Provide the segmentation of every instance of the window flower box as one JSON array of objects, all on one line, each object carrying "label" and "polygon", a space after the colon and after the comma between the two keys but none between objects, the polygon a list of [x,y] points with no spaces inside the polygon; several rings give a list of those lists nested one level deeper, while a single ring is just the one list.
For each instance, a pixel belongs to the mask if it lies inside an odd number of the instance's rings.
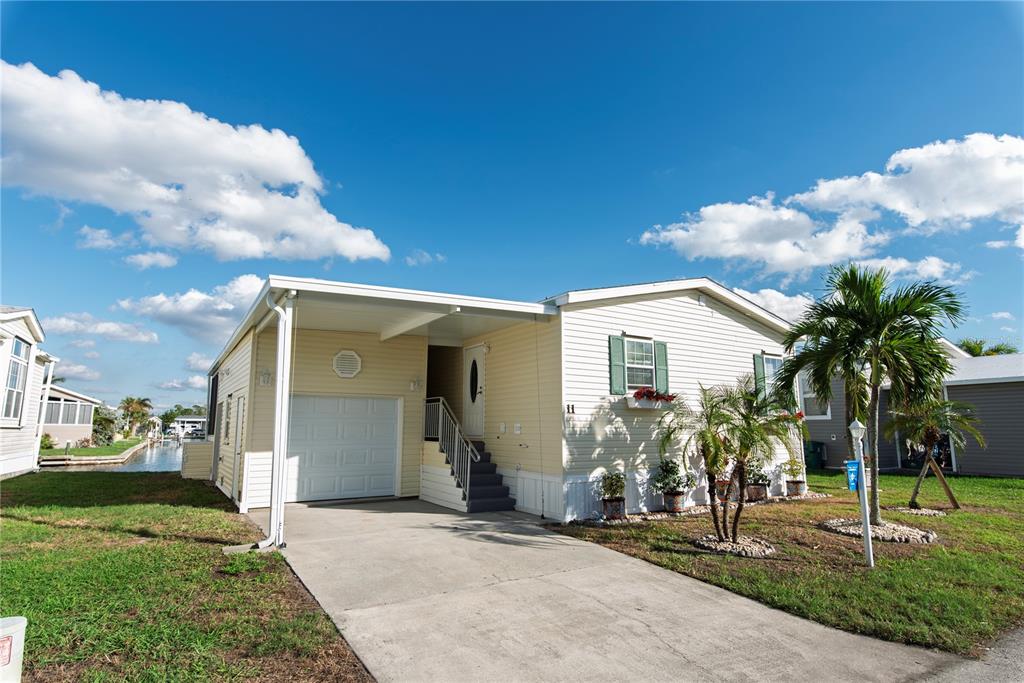
[{"label": "window flower box", "polygon": [[638,389],[632,394],[626,397],[627,407],[635,409],[664,410],[669,410],[672,402],[677,397],[673,394],[659,392],[649,387]]}]

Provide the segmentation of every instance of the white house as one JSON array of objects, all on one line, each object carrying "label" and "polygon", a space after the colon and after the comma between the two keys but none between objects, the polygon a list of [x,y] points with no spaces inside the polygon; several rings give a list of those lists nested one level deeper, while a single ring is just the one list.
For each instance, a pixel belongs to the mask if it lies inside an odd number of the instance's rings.
[{"label": "white house", "polygon": [[[606,470],[627,473],[627,505],[633,511],[660,507],[660,498],[647,485],[650,470],[660,461],[654,431],[662,411],[633,400],[632,392],[644,386],[694,399],[699,385],[731,383],[745,373],[772,372],[781,358],[788,323],[714,281],[702,278],[569,292],[534,303],[270,275],[263,290],[211,368],[209,412],[213,441],[186,447],[184,475],[208,477],[243,510],[270,505],[274,470],[284,487],[273,495],[275,503],[371,497],[413,496],[463,511],[515,509],[559,520],[591,517],[600,507],[595,485]],[[781,446],[774,462],[774,493],[783,490],[778,465],[787,455]],[[702,481],[689,502],[703,502],[707,493]]]},{"label": "white house", "polygon": [[0,479],[34,470],[37,466],[40,440],[42,432],[41,407],[48,399],[54,367],[58,359],[42,350],[39,345],[44,341],[44,333],[32,308],[9,306],[0,306],[0,366],[4,373],[3,398],[0,407]]},{"label": "white house", "polygon": [[187,434],[206,434],[207,420],[206,416],[188,415],[184,415],[176,418],[172,421],[171,428],[180,439]]},{"label": "white house", "polygon": [[68,444],[74,445],[84,440],[91,440],[93,431],[93,417],[95,409],[102,404],[100,400],[72,390],[60,385],[52,385],[45,400],[46,409],[43,415],[42,433],[49,434],[56,447],[63,447]]}]

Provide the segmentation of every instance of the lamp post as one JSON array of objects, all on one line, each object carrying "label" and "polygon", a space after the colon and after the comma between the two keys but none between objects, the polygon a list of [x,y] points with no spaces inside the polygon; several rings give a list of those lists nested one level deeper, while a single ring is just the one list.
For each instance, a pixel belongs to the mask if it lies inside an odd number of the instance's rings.
[{"label": "lamp post", "polygon": [[865,472],[862,439],[866,430],[865,425],[855,418],[848,427],[853,440],[858,468],[857,484],[861,513],[864,550],[866,561],[869,568],[874,568],[873,552],[865,481]]}]

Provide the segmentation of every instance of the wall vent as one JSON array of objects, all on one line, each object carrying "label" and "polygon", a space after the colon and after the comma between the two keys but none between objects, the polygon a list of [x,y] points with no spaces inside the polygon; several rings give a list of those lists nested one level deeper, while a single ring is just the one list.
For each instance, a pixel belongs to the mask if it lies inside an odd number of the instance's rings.
[{"label": "wall vent", "polygon": [[355,377],[361,371],[361,358],[356,352],[349,350],[344,350],[337,353],[333,360],[333,369],[338,376],[346,379]]}]

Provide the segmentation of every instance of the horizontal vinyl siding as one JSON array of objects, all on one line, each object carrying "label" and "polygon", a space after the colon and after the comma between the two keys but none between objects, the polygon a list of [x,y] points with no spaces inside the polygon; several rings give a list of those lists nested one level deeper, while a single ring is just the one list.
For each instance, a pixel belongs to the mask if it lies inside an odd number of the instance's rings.
[{"label": "horizontal vinyl siding", "polygon": [[979,420],[979,428],[987,443],[983,450],[969,437],[966,449],[957,449],[956,456],[959,471],[964,474],[973,474],[1024,477],[1024,382],[948,386],[949,400],[963,401],[972,405]]},{"label": "horizontal vinyl siding", "polygon": [[[229,492],[236,490],[233,479],[235,467],[234,459],[237,416],[237,404],[240,397],[245,398],[245,412],[249,412],[249,402],[248,397],[250,386],[253,335],[251,331],[242,337],[218,369],[217,414],[216,436],[218,443],[217,451],[220,459],[217,465],[216,483]],[[225,430],[225,419],[230,404],[230,426]],[[243,423],[243,445],[245,431]],[[241,462],[237,467],[241,470]]]},{"label": "horizontal vinyl siding", "polygon": [[[419,473],[423,435],[424,403],[426,391],[427,347],[426,336],[400,336],[381,342],[377,334],[353,333],[298,329],[293,344],[292,394],[343,396],[388,396],[402,399],[403,422],[402,431],[401,495],[416,495],[419,491]],[[248,450],[258,454],[273,452],[274,385],[260,386],[258,381],[253,393],[253,418]],[[276,329],[269,328],[261,333],[257,342],[254,363],[256,377],[265,372],[276,378]],[[361,357],[362,369],[355,378],[341,379],[333,370],[333,358],[340,350],[353,350]],[[420,385],[414,390],[410,390],[410,383],[418,380]]]},{"label": "horizontal vinyl siding", "polygon": [[[560,328],[557,320],[523,323],[468,340],[465,347],[486,343],[489,349],[484,357],[485,415],[484,440],[494,462],[501,468],[526,470],[540,474],[561,475],[562,440],[560,369]],[[521,434],[515,434],[513,426],[521,424]],[[503,434],[500,429],[502,422],[507,428]]]},{"label": "horizontal vinyl siding", "polygon": [[830,415],[829,419],[808,417],[805,422],[808,432],[807,440],[825,443],[828,460],[827,467],[842,467],[844,461],[848,458],[846,436],[846,423],[845,416],[846,406],[844,381],[838,378],[832,381],[831,386],[832,396],[830,400]]},{"label": "horizontal vinyl siding", "polygon": [[213,455],[213,442],[198,442],[184,443],[183,448],[181,474],[182,478],[197,479],[209,479]]},{"label": "horizontal vinyl siding", "polygon": [[[667,297],[639,297],[599,306],[582,305],[563,307],[564,404],[573,406],[575,413],[567,416],[566,436],[567,450],[566,471],[573,477],[597,477],[606,470],[647,471],[659,462],[656,427],[661,412],[627,409],[624,396],[610,396],[608,335],[633,334],[653,337],[667,344],[670,392],[680,394],[694,406],[699,385],[733,384],[741,375],[753,373],[753,355],[762,352],[782,355],[781,335],[708,296],[702,305],[694,294]],[[775,457],[779,462],[788,457],[781,446]]]},{"label": "horizontal vinyl siding", "polygon": [[[35,466],[36,446],[36,429],[39,417],[39,407],[46,364],[37,358],[38,345],[33,342],[33,337],[22,319],[5,323],[4,330],[8,333],[19,337],[31,345],[22,414],[20,425],[0,428],[0,459],[11,462],[11,467],[17,467],[19,471],[25,469],[24,463],[30,461],[29,469]],[[6,396],[6,382],[9,370],[10,355],[13,345],[9,339],[0,348],[0,369],[3,381],[0,387],[0,405]],[[0,471],[7,471],[7,465],[0,465]],[[59,364],[55,371],[59,370]]]}]

